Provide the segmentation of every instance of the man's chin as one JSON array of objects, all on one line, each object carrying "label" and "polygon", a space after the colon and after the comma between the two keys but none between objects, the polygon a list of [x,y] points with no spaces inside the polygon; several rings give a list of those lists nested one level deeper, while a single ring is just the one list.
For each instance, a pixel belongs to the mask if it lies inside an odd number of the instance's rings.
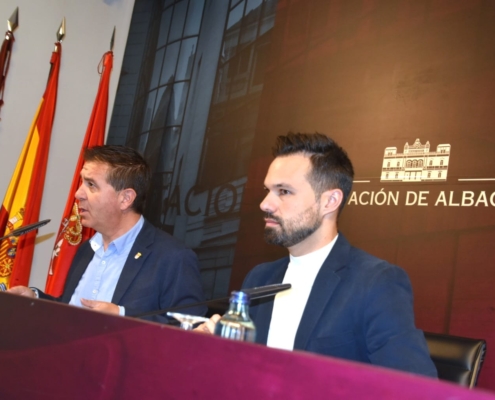
[{"label": "man's chin", "polygon": [[281,228],[277,229],[274,227],[270,226],[266,226],[264,229],[264,234],[265,236],[270,235],[279,235],[279,231],[280,229]]},{"label": "man's chin", "polygon": [[83,227],[87,228],[91,228],[90,220],[89,222],[88,219],[82,216],[80,218],[80,222]]},{"label": "man's chin", "polygon": [[265,227],[264,234],[264,239],[266,243],[280,246],[283,246],[283,240],[281,237],[280,232],[278,232],[275,228],[269,227]]}]

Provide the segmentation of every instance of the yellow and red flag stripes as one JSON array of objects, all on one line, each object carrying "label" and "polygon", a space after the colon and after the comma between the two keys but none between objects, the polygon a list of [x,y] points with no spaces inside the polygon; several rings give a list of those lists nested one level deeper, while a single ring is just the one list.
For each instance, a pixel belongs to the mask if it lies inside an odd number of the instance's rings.
[{"label": "yellow and red flag stripes", "polygon": [[78,210],[78,205],[75,199],[75,194],[81,183],[80,174],[84,162],[83,157],[84,150],[88,147],[103,145],[104,141],[108,106],[109,81],[113,63],[113,53],[110,51],[103,56],[103,69],[98,90],[90,119],[77,163],[62,220],[56,240],[53,252],[45,290],[50,295],[57,297],[62,294],[69,268],[80,243],[90,238],[95,232],[91,229],[82,227]]},{"label": "yellow and red flag stripes", "polygon": [[[35,116],[3,202],[0,212],[0,233],[4,235],[21,226],[27,225],[38,221],[44,185],[52,128],[56,105],[61,53],[61,43],[57,43],[51,58],[51,67],[46,89]],[[34,248],[36,233],[32,232],[22,236],[5,240],[0,245],[0,281],[7,283],[9,287],[28,284]]]}]

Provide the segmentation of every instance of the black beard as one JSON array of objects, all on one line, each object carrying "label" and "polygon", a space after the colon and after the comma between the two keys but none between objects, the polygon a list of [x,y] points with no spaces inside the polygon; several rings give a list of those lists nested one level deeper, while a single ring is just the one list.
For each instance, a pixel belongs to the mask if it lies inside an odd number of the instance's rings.
[{"label": "black beard", "polygon": [[279,225],[279,232],[276,228],[270,227],[266,227],[264,231],[264,238],[267,243],[289,248],[303,241],[315,232],[321,225],[322,221],[321,219],[314,221],[312,225],[308,226],[299,227],[291,232],[287,232],[284,222],[279,218],[267,213],[266,212],[266,217],[275,220]]}]

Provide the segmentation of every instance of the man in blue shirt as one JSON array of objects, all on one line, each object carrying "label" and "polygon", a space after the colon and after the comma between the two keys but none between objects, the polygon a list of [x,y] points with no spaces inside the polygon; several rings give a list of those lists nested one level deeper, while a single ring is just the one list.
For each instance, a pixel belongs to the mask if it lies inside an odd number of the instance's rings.
[{"label": "man in blue shirt", "polygon": [[[81,225],[95,230],[96,234],[81,246],[75,256],[68,274],[63,294],[60,298],[54,298],[37,289],[19,286],[9,289],[11,293],[54,300],[103,312],[131,316],[184,304],[196,303],[204,299],[196,255],[176,239],[151,225],[142,215],[146,195],[150,182],[150,169],[141,155],[133,149],[120,146],[98,146],[86,150],[84,157],[85,163],[81,172],[82,183],[75,195],[78,202]],[[207,311],[205,307],[185,309],[189,314],[202,315]],[[152,320],[166,322],[165,316],[153,316]]]}]

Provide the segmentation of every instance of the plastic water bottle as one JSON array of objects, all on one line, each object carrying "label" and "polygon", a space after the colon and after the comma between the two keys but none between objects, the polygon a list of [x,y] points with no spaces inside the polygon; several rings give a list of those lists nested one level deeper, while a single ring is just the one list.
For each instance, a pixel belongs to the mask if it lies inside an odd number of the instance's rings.
[{"label": "plastic water bottle", "polygon": [[215,335],[234,340],[254,342],[255,341],[256,331],[255,326],[249,315],[249,295],[241,291],[232,291],[230,299],[230,306],[228,312],[219,320],[215,326]]}]

